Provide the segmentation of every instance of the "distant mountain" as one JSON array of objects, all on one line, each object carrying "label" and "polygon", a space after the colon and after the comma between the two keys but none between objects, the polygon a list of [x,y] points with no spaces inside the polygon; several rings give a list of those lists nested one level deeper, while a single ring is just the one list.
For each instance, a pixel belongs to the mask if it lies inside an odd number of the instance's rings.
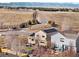
[{"label": "distant mountain", "polygon": [[53,7],[63,7],[66,8],[64,7],[71,8],[79,8],[79,3],[47,3],[35,2],[12,2],[10,3],[0,3],[0,6],[9,7],[50,7],[48,8]]}]

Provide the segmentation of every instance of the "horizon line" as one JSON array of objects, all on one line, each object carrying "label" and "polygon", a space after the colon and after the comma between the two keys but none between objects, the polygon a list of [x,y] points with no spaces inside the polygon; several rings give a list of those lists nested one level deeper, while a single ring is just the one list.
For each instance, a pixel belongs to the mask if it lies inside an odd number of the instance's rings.
[{"label": "horizon line", "polygon": [[[79,4],[79,2],[28,2],[29,3],[68,3]],[[17,2],[0,2],[1,3],[21,3],[19,0],[19,2],[15,1]],[[22,3],[26,3],[26,2],[22,2]]]}]

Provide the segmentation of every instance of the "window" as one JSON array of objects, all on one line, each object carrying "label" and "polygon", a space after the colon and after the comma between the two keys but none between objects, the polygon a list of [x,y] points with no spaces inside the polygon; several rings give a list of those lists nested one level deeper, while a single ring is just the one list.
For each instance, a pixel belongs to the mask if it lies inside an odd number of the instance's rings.
[{"label": "window", "polygon": [[62,47],[61,51],[63,52],[65,49],[65,45],[62,45]]},{"label": "window", "polygon": [[31,40],[34,41],[34,39]]},{"label": "window", "polygon": [[36,36],[39,37],[39,35]]},{"label": "window", "polygon": [[31,39],[30,37],[29,39]]},{"label": "window", "polygon": [[60,51],[61,51],[64,52],[62,51],[68,50],[68,46],[63,44],[60,49]]},{"label": "window", "polygon": [[39,43],[43,43],[45,42],[41,42]]},{"label": "window", "polygon": [[57,44],[54,44],[53,49],[54,50],[56,51],[58,47]]},{"label": "window", "polygon": [[46,36],[43,35],[42,37],[44,38]]},{"label": "window", "polygon": [[68,50],[68,46],[66,44],[65,46],[65,50]]},{"label": "window", "polygon": [[64,42],[64,38],[60,38],[60,41],[63,42]]}]

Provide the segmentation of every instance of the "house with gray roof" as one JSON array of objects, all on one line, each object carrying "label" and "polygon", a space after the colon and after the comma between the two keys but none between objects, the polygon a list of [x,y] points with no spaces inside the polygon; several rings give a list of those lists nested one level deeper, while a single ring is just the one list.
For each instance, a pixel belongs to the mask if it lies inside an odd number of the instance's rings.
[{"label": "house with gray roof", "polygon": [[54,28],[49,28],[51,29],[47,29],[38,31],[35,35],[35,39],[39,41],[39,45],[44,46],[48,46],[48,48],[51,44],[50,45],[51,40],[50,42],[51,36],[51,35],[56,34],[58,31]]},{"label": "house with gray roof", "polygon": [[51,48],[52,48],[58,51],[62,51],[66,50],[70,48],[71,43],[74,43],[72,45],[74,48],[75,51],[76,49],[75,45],[76,46],[75,44],[76,40],[71,38],[69,38],[62,34],[55,28],[51,28],[47,29],[38,31],[35,35],[35,39],[38,40],[39,44],[39,46],[45,46]]}]

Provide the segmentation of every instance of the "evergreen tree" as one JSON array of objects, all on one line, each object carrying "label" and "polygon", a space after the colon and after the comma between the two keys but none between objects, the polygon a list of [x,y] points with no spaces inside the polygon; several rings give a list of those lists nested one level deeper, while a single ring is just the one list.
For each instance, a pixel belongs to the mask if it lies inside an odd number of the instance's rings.
[{"label": "evergreen tree", "polygon": [[48,24],[52,24],[52,20],[51,22],[49,19]]},{"label": "evergreen tree", "polygon": [[54,22],[50,25],[53,27],[58,27],[58,25]]},{"label": "evergreen tree", "polygon": [[26,28],[27,27],[27,23],[22,23],[21,25],[20,23],[20,28]]},{"label": "evergreen tree", "polygon": [[31,25],[32,25],[32,23],[29,19],[28,24]]}]

